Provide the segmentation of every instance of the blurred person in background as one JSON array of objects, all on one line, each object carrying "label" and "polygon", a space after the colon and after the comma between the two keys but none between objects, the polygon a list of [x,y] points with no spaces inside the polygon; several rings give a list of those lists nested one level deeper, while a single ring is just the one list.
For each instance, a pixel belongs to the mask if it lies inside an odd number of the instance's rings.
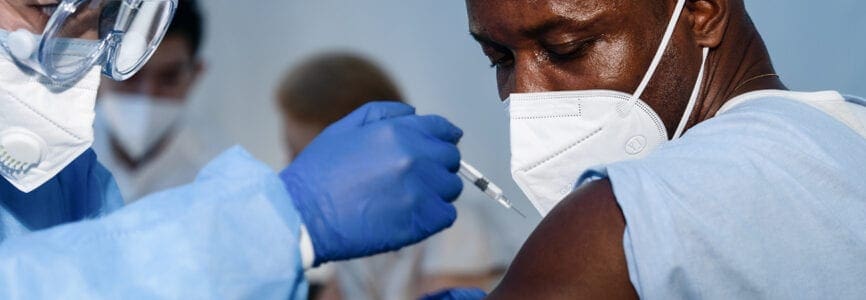
[{"label": "blurred person in background", "polygon": [[141,71],[127,81],[103,81],[97,103],[97,116],[94,127],[95,140],[93,147],[102,163],[113,173],[124,199],[128,202],[135,201],[148,194],[190,182],[194,179],[198,171],[225,147],[198,134],[187,125],[187,105],[190,94],[205,68],[203,61],[199,56],[202,43],[204,21],[197,0],[181,0],[175,16],[161,45],[149,62]]},{"label": "blurred person in background", "polygon": [[[464,200],[459,205],[461,216],[451,229],[420,244],[397,251],[357,260],[341,262],[318,269],[319,274],[308,274],[312,284],[311,299],[412,299],[429,292],[448,287],[463,286],[490,287],[504,271],[506,264],[493,261],[490,224]],[[351,112],[369,102],[381,100],[399,101],[404,98],[396,85],[387,74],[372,62],[358,55],[341,52],[332,52],[312,57],[287,73],[277,91],[278,104],[283,116],[285,140],[290,159],[294,159],[325,128]]]}]

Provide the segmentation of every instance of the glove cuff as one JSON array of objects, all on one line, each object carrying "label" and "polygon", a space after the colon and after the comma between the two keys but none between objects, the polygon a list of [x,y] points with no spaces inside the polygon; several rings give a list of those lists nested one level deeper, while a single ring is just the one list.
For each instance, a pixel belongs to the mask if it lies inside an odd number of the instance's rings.
[{"label": "glove cuff", "polygon": [[[303,237],[307,237],[306,242],[309,248],[310,263],[310,267],[316,267],[325,262],[329,261],[328,257],[323,257],[327,252],[325,245],[316,244],[323,241],[318,241],[324,233],[325,236],[329,235],[321,231],[326,231],[325,220],[321,220],[322,213],[317,205],[316,196],[309,191],[309,186],[296,174],[288,170],[285,170],[279,175],[291,197],[293,203],[303,221],[302,242],[304,242]],[[301,244],[302,256],[305,255],[303,246],[305,245]],[[308,263],[304,260],[305,268]]]},{"label": "glove cuff", "polygon": [[313,268],[315,260],[315,250],[310,236],[308,230],[307,232],[306,226],[302,224],[300,227],[300,231],[299,248],[301,256],[302,265],[305,271]]}]

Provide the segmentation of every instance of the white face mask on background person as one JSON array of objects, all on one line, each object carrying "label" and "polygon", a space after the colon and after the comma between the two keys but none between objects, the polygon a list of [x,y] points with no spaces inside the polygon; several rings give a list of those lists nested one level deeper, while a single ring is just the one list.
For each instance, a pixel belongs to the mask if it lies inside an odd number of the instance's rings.
[{"label": "white face mask on background person", "polygon": [[[667,140],[667,131],[661,119],[653,109],[640,99],[662,58],[685,4],[685,0],[679,0],[676,8],[649,69],[634,94],[630,95],[622,92],[606,90],[587,90],[513,94],[506,100],[510,117],[511,169],[512,177],[543,217],[552,210],[555,205],[571,192],[582,173],[592,167],[630,159],[643,158]],[[709,49],[704,48],[701,68],[690,99],[673,139],[681,135],[692,112],[700,90],[704,73],[704,67]]]},{"label": "white face mask on background person", "polygon": [[[94,104],[100,80],[100,68],[93,68],[77,81],[61,84],[53,83],[43,76],[19,64],[10,56],[7,46],[9,32],[0,31],[0,104],[0,174],[15,187],[25,193],[29,193],[50,180],[91,146],[93,139]],[[74,60],[96,44],[79,42],[70,42],[63,53],[56,53],[55,57],[56,61],[64,61],[64,56]]]},{"label": "white face mask on background person", "polygon": [[115,138],[122,150],[134,160],[140,160],[158,145],[173,130],[184,115],[186,105],[180,101],[173,99],[160,99],[141,94],[130,94],[111,92],[107,92],[100,96],[97,106],[97,112],[105,122],[112,137]]}]

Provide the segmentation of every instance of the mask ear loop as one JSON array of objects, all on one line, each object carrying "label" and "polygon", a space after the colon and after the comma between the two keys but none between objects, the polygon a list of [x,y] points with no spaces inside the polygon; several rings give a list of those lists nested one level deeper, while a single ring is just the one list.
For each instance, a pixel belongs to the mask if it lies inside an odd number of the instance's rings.
[{"label": "mask ear loop", "polygon": [[709,53],[709,48],[704,47],[703,50],[702,62],[700,70],[698,74],[697,80],[694,87],[688,103],[683,116],[681,120],[678,125],[677,129],[671,140],[677,139],[684,133],[685,127],[694,111],[695,106],[701,89],[704,77],[705,70],[707,58]]},{"label": "mask ear loop", "polygon": [[639,98],[645,90],[659,65],[664,53],[668,46],[672,37],[675,28],[685,6],[685,0],[678,0],[673,14],[670,19],[660,45],[655,55],[647,72],[636,90],[629,99],[628,102],[622,104],[617,110],[622,118],[628,115],[636,104]]}]

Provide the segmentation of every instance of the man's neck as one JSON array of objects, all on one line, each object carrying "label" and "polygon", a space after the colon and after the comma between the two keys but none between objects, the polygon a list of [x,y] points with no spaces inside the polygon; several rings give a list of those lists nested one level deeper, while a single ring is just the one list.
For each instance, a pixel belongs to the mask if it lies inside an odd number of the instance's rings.
[{"label": "man's neck", "polygon": [[[695,118],[692,118],[692,125],[696,124],[713,117],[726,102],[738,96],[752,91],[772,89],[787,90],[772,65],[770,57],[763,40],[750,20],[742,26],[729,28],[724,41],[711,55],[705,86],[695,112]],[[748,15],[743,17],[748,19]]]}]

